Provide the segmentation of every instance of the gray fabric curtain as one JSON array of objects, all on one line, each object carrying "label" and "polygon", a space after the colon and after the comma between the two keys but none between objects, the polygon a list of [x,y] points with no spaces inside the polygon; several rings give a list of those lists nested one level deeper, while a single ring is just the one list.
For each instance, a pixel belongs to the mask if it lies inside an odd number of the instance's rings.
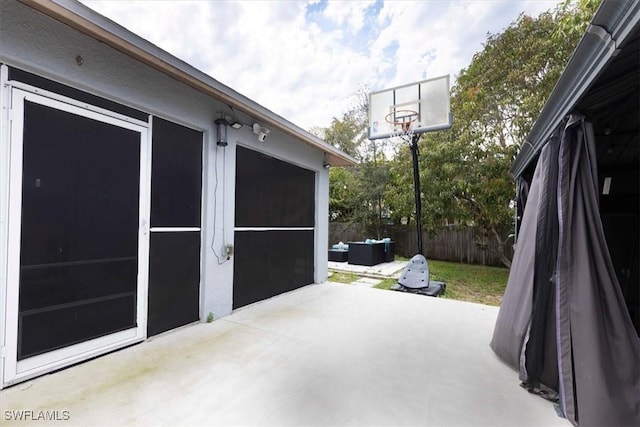
[{"label": "gray fabric curtain", "polygon": [[[576,426],[640,426],[640,342],[627,310],[608,250],[599,213],[597,166],[593,131],[582,115],[575,113],[565,120],[541,153],[530,189],[507,286],[490,345],[500,358],[518,370],[524,385],[548,395],[546,389],[557,391],[562,412]],[[542,258],[551,258],[551,264]]]},{"label": "gray fabric curtain", "polygon": [[518,241],[516,246],[507,284],[496,323],[491,344],[493,351],[504,361],[515,369],[519,369],[521,360],[521,350],[526,337],[531,319],[533,287],[534,265],[536,242],[537,219],[541,192],[550,160],[550,150],[548,145],[542,149],[528,193],[520,228]]},{"label": "gray fabric curtain", "polygon": [[558,199],[559,241],[556,274],[556,313],[560,402],[564,413],[574,424],[584,426],[640,426],[640,342],[627,310],[608,250],[598,208],[598,183],[593,128],[580,114],[571,114],[562,138],[559,156]]}]

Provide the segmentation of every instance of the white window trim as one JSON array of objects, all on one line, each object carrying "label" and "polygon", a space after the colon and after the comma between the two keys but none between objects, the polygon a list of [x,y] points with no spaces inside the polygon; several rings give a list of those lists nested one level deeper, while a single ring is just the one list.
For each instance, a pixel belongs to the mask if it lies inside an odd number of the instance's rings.
[{"label": "white window trim", "polygon": [[151,227],[150,230],[152,233],[157,232],[199,232],[201,231],[201,227]]},{"label": "white window trim", "polygon": [[99,114],[105,116],[147,128],[149,127],[149,123],[144,121],[133,118],[122,114],[80,101],[52,92],[17,81],[9,80],[7,83],[9,88],[14,88],[19,89],[22,91],[42,96],[53,100]]}]

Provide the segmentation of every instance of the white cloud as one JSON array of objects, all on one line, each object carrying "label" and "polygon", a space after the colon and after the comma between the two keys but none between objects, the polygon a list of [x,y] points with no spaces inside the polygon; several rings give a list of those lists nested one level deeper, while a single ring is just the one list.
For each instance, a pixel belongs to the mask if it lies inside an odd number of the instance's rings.
[{"label": "white cloud", "polygon": [[328,3],[323,13],[323,15],[330,19],[340,26],[346,26],[351,31],[356,32],[363,28],[364,22],[364,14],[366,9],[375,3],[374,1],[369,1],[365,2],[361,1],[353,1],[349,2],[341,1],[328,2]]},{"label": "white cloud", "polygon": [[340,117],[349,106],[354,93],[364,84],[375,90],[446,74],[454,76],[469,63],[474,53],[480,50],[488,32],[499,33],[524,11],[532,15],[553,8],[559,0],[388,1],[383,4],[372,1],[312,1],[151,1],[83,0],[85,4],[151,42],[303,128],[328,125],[333,117]]}]

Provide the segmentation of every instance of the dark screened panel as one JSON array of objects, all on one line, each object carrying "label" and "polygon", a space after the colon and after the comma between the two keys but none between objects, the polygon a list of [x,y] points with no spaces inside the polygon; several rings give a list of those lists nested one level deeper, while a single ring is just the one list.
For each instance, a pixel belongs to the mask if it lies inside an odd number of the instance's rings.
[{"label": "dark screened panel", "polygon": [[153,121],[152,154],[152,174],[151,227],[200,227],[201,203],[203,133],[154,117]]},{"label": "dark screened panel", "polygon": [[21,265],[26,266],[85,260],[138,257],[140,133],[30,102],[25,101],[23,156],[22,242]]},{"label": "dark screened panel", "polygon": [[20,296],[19,309],[23,311],[40,309],[63,304],[67,304],[129,292],[135,292],[137,287],[138,261],[136,257],[115,259],[105,259],[77,262],[22,267],[20,274]]},{"label": "dark screened panel", "polygon": [[313,283],[314,279],[314,231],[236,231],[235,236],[235,250],[233,304],[234,309]]},{"label": "dark screened panel", "polygon": [[640,265],[638,252],[639,246],[639,218],[637,214],[623,213],[602,213],[601,218],[608,248],[619,284],[637,333],[640,337],[640,280],[639,269]]},{"label": "dark screened panel", "polygon": [[18,81],[24,83],[58,94],[99,107],[130,117],[147,122],[149,114],[135,109],[68,86],[22,70],[11,67],[9,66],[8,79]]},{"label": "dark screened panel", "polygon": [[31,102],[25,101],[23,144],[23,169],[19,312],[19,356],[23,358],[135,326],[138,259],[140,133]]},{"label": "dark screened panel", "polygon": [[243,147],[237,146],[235,223],[236,227],[313,227],[315,210],[315,172],[273,158]]},{"label": "dark screened panel", "polygon": [[87,301],[73,305],[55,306],[51,307],[47,310],[37,310],[19,313],[19,327],[20,333],[18,348],[18,360],[33,356],[50,351],[131,328],[136,326],[136,296],[134,291],[130,293],[114,295],[109,298]]},{"label": "dark screened panel", "polygon": [[148,303],[148,337],[178,327],[199,320],[200,250],[200,232],[152,232],[150,238],[150,261]]}]

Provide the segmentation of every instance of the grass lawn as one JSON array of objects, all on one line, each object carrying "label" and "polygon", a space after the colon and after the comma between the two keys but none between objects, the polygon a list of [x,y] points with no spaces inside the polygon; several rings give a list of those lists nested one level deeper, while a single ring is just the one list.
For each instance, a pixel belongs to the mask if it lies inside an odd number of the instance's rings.
[{"label": "grass lawn", "polygon": [[[501,304],[502,298],[506,285],[509,271],[507,268],[482,266],[440,261],[429,260],[430,279],[446,282],[446,291],[444,297],[447,298],[497,306]],[[388,289],[397,282],[393,279],[387,279],[375,287],[381,289]]]},{"label": "grass lawn", "polygon": [[355,274],[340,272],[330,272],[330,275],[327,281],[349,284],[355,281],[360,277]]}]

